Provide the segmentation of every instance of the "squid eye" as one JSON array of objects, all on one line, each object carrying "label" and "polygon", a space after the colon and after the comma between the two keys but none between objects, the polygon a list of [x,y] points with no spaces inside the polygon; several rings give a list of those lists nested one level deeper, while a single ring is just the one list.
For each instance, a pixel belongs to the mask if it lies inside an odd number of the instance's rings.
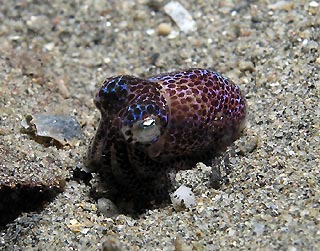
[{"label": "squid eye", "polygon": [[136,122],[132,129],[133,138],[137,141],[141,143],[149,143],[153,142],[157,140],[160,134],[160,130],[159,125],[157,122],[156,118],[150,117],[148,117],[142,121]]},{"label": "squid eye", "polygon": [[131,126],[125,126],[121,128],[122,133],[126,140],[130,141],[130,143],[140,142],[140,143],[144,144],[153,143],[157,141],[161,133],[160,131],[160,127],[159,118],[152,116],[151,116],[141,120],[140,120],[135,123],[130,127]]},{"label": "squid eye", "polygon": [[140,124],[140,127],[143,129],[149,129],[155,126],[156,124],[156,123],[155,119],[151,118],[149,118],[145,120]]}]

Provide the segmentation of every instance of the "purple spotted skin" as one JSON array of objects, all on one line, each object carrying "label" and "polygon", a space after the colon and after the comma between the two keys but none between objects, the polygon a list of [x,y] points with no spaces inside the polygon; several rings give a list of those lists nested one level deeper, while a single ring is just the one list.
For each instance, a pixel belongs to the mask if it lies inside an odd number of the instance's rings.
[{"label": "purple spotted skin", "polygon": [[232,81],[213,71],[202,69],[190,69],[188,70],[162,74],[145,79],[124,75],[107,78],[98,92],[94,100],[96,107],[101,111],[101,120],[87,156],[87,165],[93,172],[98,172],[115,200],[131,200],[138,207],[145,206],[149,201],[167,198],[171,183],[168,176],[177,170],[192,168],[198,161],[205,161],[222,151],[238,137],[245,124],[246,114],[246,102],[239,89]]}]

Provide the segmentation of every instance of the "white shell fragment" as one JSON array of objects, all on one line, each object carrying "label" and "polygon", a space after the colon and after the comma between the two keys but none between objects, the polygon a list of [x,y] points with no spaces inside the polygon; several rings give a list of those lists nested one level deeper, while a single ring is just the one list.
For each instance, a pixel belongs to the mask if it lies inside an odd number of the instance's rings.
[{"label": "white shell fragment", "polygon": [[21,123],[22,127],[28,132],[35,135],[37,137],[44,137],[54,139],[62,145],[68,144],[74,146],[78,144],[82,138],[82,134],[81,127],[76,118],[72,116],[62,115],[38,114],[32,115],[27,115]]},{"label": "white shell fragment", "polygon": [[319,5],[320,4],[316,1],[311,1],[309,4],[310,7],[317,8]]},{"label": "white shell fragment", "polygon": [[196,199],[194,194],[191,190],[191,189],[183,185],[182,185],[171,195],[171,199],[173,206],[176,211],[181,211],[187,208],[190,208],[196,206]]},{"label": "white shell fragment", "polygon": [[196,24],[191,15],[180,3],[175,1],[171,1],[164,6],[164,10],[166,14],[170,16],[174,21],[176,23],[180,30],[186,33],[192,32],[196,30]]}]

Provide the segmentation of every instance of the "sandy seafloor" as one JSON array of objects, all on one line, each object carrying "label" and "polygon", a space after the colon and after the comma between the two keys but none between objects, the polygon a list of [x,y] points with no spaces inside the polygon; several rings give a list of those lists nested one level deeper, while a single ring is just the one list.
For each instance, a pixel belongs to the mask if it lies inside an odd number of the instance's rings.
[{"label": "sandy seafloor", "polygon": [[[180,0],[196,22],[197,30],[185,35],[163,10],[164,1],[111,1],[104,0],[62,1],[0,1],[0,55],[1,113],[0,126],[2,169],[14,167],[17,171],[9,173],[22,179],[37,176],[36,181],[56,179],[55,175],[66,180],[65,189],[44,206],[41,210],[24,212],[0,231],[0,250],[99,250],[105,241],[105,249],[113,243],[122,250],[319,250],[320,242],[320,166],[319,128],[320,12],[319,1],[192,1]],[[180,181],[192,188],[199,204],[191,210],[175,212],[170,204],[163,207],[150,210],[136,219],[123,215],[109,219],[98,212],[95,200],[89,196],[90,187],[81,181],[72,180],[71,172],[81,162],[99,119],[99,114],[92,101],[95,93],[105,77],[124,73],[143,76],[192,67],[212,68],[230,78],[239,85],[246,97],[249,111],[247,128],[242,138],[236,142],[236,154],[243,145],[245,149],[229,158],[233,168],[228,182],[217,189],[210,188],[208,172],[199,167],[180,173]],[[83,127],[84,139],[78,146],[59,149],[54,146],[44,146],[20,131],[20,123],[25,115],[37,113],[75,115]],[[172,24],[172,33],[168,36],[160,36],[157,31],[160,22]],[[251,144],[256,140],[258,145],[252,150]],[[33,175],[33,166],[38,169]]]}]

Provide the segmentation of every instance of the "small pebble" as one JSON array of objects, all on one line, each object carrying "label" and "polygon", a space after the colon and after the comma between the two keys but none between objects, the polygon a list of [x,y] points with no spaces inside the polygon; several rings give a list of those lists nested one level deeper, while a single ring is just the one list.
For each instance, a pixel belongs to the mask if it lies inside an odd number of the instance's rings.
[{"label": "small pebble", "polygon": [[162,36],[166,36],[170,34],[172,30],[172,28],[170,24],[166,23],[161,23],[158,27],[158,31],[157,29],[158,34]]},{"label": "small pebble", "polygon": [[174,209],[177,211],[181,211],[187,208],[190,208],[196,206],[196,199],[194,194],[191,190],[191,189],[183,185],[181,185],[171,196],[171,200],[173,204]]},{"label": "small pebble", "polygon": [[97,207],[99,212],[103,214],[103,215],[107,217],[111,217],[115,216],[119,214],[118,209],[114,203],[109,199],[105,198],[100,198],[99,200],[98,198]]},{"label": "small pebble", "polygon": [[55,46],[55,43],[53,42],[49,42],[51,43],[48,43],[44,45],[44,49],[48,51],[52,51]]},{"label": "small pebble", "polygon": [[213,165],[210,173],[210,181],[211,187],[215,189],[219,189],[221,185],[221,174],[220,167],[215,165]]},{"label": "small pebble", "polygon": [[27,28],[35,32],[39,32],[45,28],[49,23],[48,18],[45,16],[30,16],[30,17],[26,22]]},{"label": "small pebble", "polygon": [[253,229],[254,233],[256,233],[258,235],[262,235],[264,233],[265,229],[265,224],[259,223],[253,223]]},{"label": "small pebble", "polygon": [[174,242],[175,251],[192,251],[192,248],[186,244],[183,238],[179,235],[178,234]]},{"label": "small pebble", "polygon": [[258,137],[254,135],[250,136],[244,136],[244,138],[238,142],[240,142],[240,143],[238,147],[239,153],[241,155],[245,155],[254,151],[256,148],[258,144]]},{"label": "small pebble", "polygon": [[250,61],[240,61],[239,63],[239,67],[241,71],[246,71],[253,72],[255,71],[255,67],[253,63]]},{"label": "small pebble", "polygon": [[319,6],[319,3],[315,1],[313,1],[309,3],[309,6],[315,8]]},{"label": "small pebble", "polygon": [[79,222],[75,219],[71,219],[70,222],[70,224],[67,224],[67,228],[71,230],[72,232],[76,233],[81,232],[82,229],[85,225]]},{"label": "small pebble", "polygon": [[58,88],[61,95],[65,98],[69,98],[70,96],[70,92],[64,79],[60,79],[58,82]]},{"label": "small pebble", "polygon": [[302,46],[305,47],[308,45],[309,40],[308,39],[304,39],[302,42]]},{"label": "small pebble", "polygon": [[109,236],[103,241],[101,249],[103,251],[120,251],[125,250],[123,244],[114,236]]},{"label": "small pebble", "polygon": [[153,10],[155,11],[159,11],[163,6],[163,1],[161,0],[149,0],[147,3],[148,7],[149,7]]}]

